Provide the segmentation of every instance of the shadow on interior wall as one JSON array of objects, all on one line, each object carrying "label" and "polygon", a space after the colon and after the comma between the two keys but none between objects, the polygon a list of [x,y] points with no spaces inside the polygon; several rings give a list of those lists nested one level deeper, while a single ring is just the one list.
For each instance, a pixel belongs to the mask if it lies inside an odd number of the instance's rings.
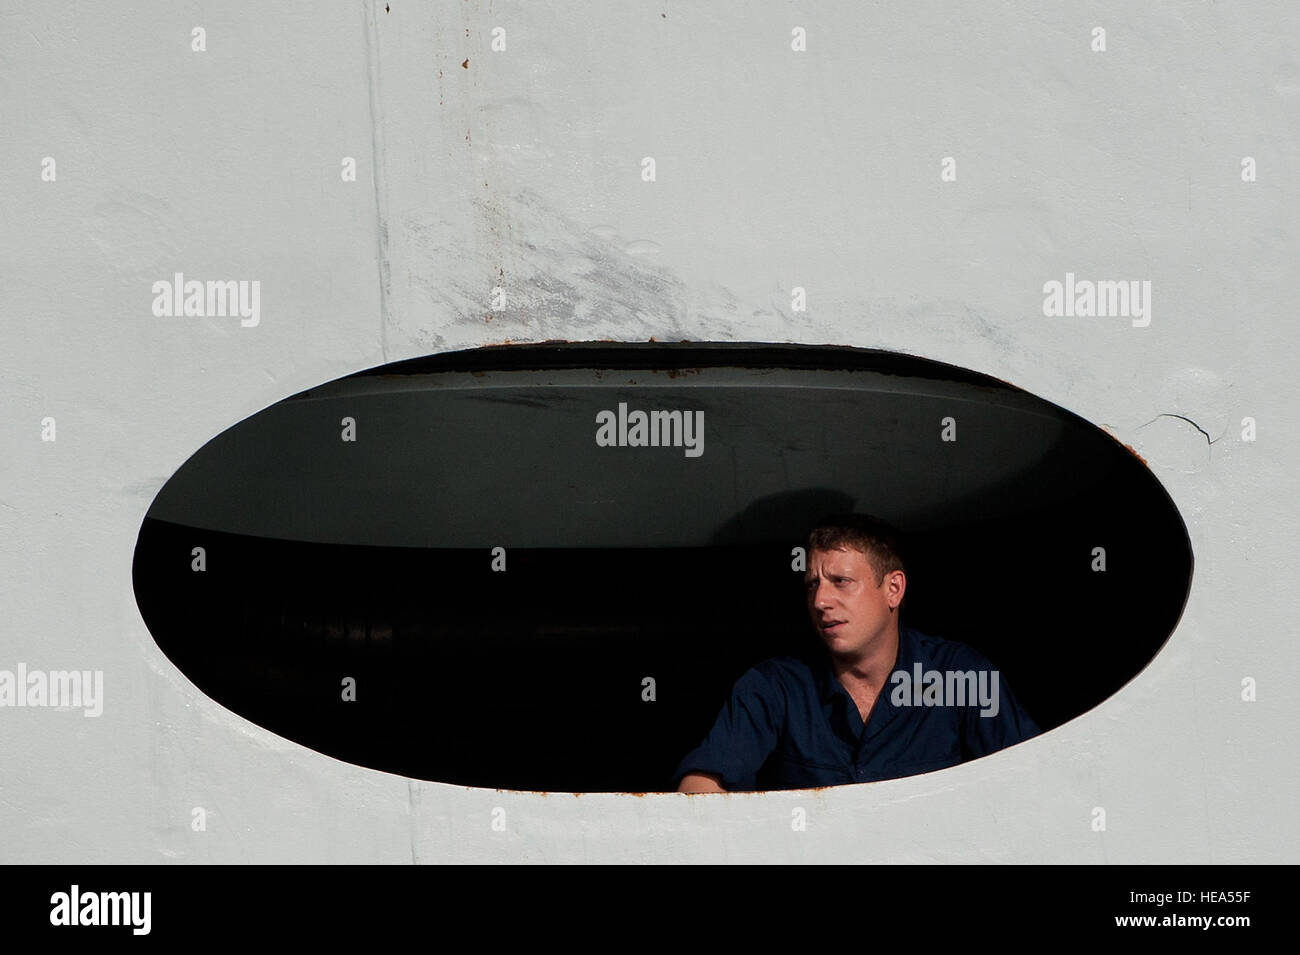
[{"label": "shadow on interior wall", "polygon": [[[1158,482],[1130,452],[1081,419],[994,379],[905,356],[808,346],[621,345],[604,343],[475,350],[350,376],[278,403],[215,437],[180,468],[160,493],[141,530],[134,565],[135,592],[145,621],[163,651],[200,690],[241,716],[336,759],[417,778],[492,788],[558,791],[651,791],[669,788],[675,765],[706,733],[735,679],[759,659],[805,650],[814,639],[792,554],[824,514],[854,509],[884,516],[908,533],[911,546],[904,624],[971,645],[1003,670],[1024,707],[1046,731],[1101,703],[1142,670],[1171,634],[1187,598],[1192,556],[1182,521]],[[635,410],[699,413],[701,454],[688,456],[686,440],[643,445],[628,440]],[[615,416],[614,443],[600,444],[601,412]]]}]

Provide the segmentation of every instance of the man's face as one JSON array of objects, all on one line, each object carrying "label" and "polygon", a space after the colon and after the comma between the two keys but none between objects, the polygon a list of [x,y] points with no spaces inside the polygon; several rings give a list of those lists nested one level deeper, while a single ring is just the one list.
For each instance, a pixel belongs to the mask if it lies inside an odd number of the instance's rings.
[{"label": "man's face", "polygon": [[810,553],[805,578],[807,603],[811,620],[820,638],[832,653],[843,656],[860,656],[890,631],[892,619],[890,609],[902,600],[906,579],[901,571],[888,574],[880,585],[866,555],[855,549],[837,549],[827,551],[815,550]]}]

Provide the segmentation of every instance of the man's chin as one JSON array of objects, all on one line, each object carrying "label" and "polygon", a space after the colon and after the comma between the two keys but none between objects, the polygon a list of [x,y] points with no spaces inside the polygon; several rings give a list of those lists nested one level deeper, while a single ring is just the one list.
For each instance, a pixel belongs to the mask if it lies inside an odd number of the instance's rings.
[{"label": "man's chin", "polygon": [[836,634],[828,634],[824,632],[820,634],[823,645],[832,653],[838,655],[851,655],[856,649],[849,638]]}]

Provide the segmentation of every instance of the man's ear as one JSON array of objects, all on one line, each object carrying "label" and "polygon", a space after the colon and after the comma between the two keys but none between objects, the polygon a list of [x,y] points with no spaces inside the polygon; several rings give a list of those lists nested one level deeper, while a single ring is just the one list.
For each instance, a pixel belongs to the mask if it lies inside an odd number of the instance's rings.
[{"label": "man's ear", "polygon": [[[899,608],[903,599],[906,589],[906,576],[904,572],[900,570],[896,570],[889,575],[889,585],[891,597],[891,612]],[[897,597],[896,601],[892,601],[893,597]]]}]

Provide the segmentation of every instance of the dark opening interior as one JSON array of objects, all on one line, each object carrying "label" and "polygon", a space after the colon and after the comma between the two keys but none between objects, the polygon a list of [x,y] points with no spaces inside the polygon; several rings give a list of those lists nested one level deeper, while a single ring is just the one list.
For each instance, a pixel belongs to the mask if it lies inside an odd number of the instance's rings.
[{"label": "dark opening interior", "polygon": [[[484,350],[460,355],[471,384],[424,388],[425,376],[456,372],[456,356],[438,356],[443,366],[388,366],[289,399],[219,435],[177,472],[141,528],[133,569],[137,601],[160,648],[200,690],[230,710],[289,739],[348,762],[418,778],[483,787],[554,791],[653,791],[667,789],[678,761],[707,731],[735,679],[751,664],[813,642],[791,556],[812,519],[852,508],[890,519],[908,534],[910,560],[905,624],[969,644],[991,659],[1045,732],[1099,704],[1139,673],[1164,644],[1184,609],[1193,561],[1183,523],[1160,485],[1133,454],[1084,421],[993,379],[902,356],[794,346],[749,351],[702,346],[572,346]],[[591,411],[623,400],[641,406],[701,407],[707,414],[705,453],[694,461],[668,448],[595,448]],[[872,388],[828,391],[816,372],[830,368]],[[598,381],[568,391],[550,372],[591,370]],[[960,430],[956,445],[937,440],[942,414],[954,413]],[[361,438],[349,447],[337,438],[341,416],[355,416]],[[492,572],[491,547],[506,545],[507,572]],[[752,464],[780,457],[782,466],[760,481]],[[664,370],[671,380],[645,389],[646,368]],[[1096,546],[1106,548],[1106,572],[1090,569]],[[193,548],[205,549],[206,571],[192,571]],[[356,679],[355,701],[342,700],[345,677]],[[655,701],[642,700],[645,677],[655,680]],[[690,388],[671,384],[689,367]],[[415,444],[438,453],[402,455]],[[359,532],[366,542],[329,539]],[[917,381],[943,383],[939,396]],[[771,368],[796,376],[776,383]],[[739,377],[708,379],[719,368]]]}]

